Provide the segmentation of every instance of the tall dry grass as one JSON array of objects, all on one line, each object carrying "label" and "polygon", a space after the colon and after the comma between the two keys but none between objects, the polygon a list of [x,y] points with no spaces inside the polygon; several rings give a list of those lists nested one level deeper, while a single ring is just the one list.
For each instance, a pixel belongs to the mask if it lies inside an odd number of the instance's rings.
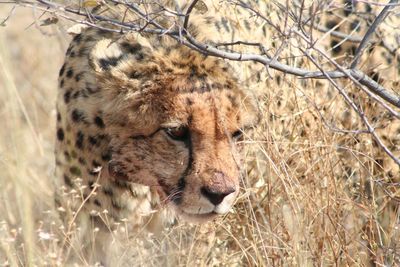
[{"label": "tall dry grass", "polygon": [[[122,238],[113,241],[121,256],[115,259],[115,265],[150,266],[292,266],[400,266],[400,212],[398,203],[400,174],[396,168],[385,163],[388,157],[379,152],[369,136],[336,133],[327,127],[322,118],[335,125],[357,127],[361,124],[329,84],[319,81],[303,81],[291,76],[279,78],[272,72],[274,78],[267,80],[265,91],[259,92],[263,119],[254,136],[247,138],[246,162],[241,194],[232,212],[214,222],[199,226],[180,224],[168,229],[157,238]],[[67,266],[65,252],[80,254],[80,249],[65,242],[53,205],[53,181],[56,78],[68,42],[63,25],[38,27],[34,21],[38,15],[29,10],[18,9],[5,26],[0,29],[0,187],[0,266]],[[366,112],[372,116],[383,113],[376,104],[370,102],[365,97],[357,96],[357,100],[364,106]],[[0,18],[5,18],[12,6],[0,5]],[[387,132],[388,140],[395,140],[399,134],[394,126],[393,132]],[[78,258],[76,266],[85,265],[86,259]],[[385,116],[378,118],[385,124]],[[356,91],[347,83],[347,89]],[[389,131],[386,124],[382,131]]]}]

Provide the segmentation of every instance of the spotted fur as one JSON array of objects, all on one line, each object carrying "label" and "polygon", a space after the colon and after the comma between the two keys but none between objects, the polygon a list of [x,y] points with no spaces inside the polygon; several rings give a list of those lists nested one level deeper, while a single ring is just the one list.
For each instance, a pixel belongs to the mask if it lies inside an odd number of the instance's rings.
[{"label": "spotted fur", "polygon": [[[239,191],[240,160],[239,154],[241,146],[236,137],[237,133],[253,126],[257,119],[257,111],[253,100],[245,90],[269,88],[268,72],[263,71],[264,67],[247,62],[235,63],[203,55],[184,46],[167,36],[159,37],[136,33],[122,34],[89,28],[74,36],[59,74],[56,159],[57,167],[57,205],[62,208],[65,218],[92,222],[96,227],[107,228],[110,224],[128,221],[130,230],[145,226],[160,229],[162,225],[172,222],[175,214],[191,221],[203,221],[227,212],[233,203]],[[198,40],[213,43],[246,40],[260,41],[270,49],[277,49],[266,23],[252,18],[251,13],[233,7],[221,15],[212,2],[206,0],[209,11],[204,15],[194,12],[191,16],[191,31]],[[336,11],[320,15],[318,23],[326,28],[344,32],[353,31],[361,36],[370,21],[368,5],[355,5],[352,1],[338,2],[331,4],[341,6]],[[372,59],[362,65],[362,69],[378,81],[398,74],[397,59],[381,46],[375,45],[364,54]],[[342,64],[350,63],[358,44],[330,36],[321,41],[329,52]],[[293,109],[293,103],[287,103],[283,93],[282,99],[273,104],[277,107],[267,120],[274,120],[279,117],[280,110]],[[180,127],[188,128],[187,136],[182,140],[175,140],[168,135],[168,130]],[[318,117],[308,112],[301,123],[302,134],[306,134],[310,126]],[[378,167],[386,169],[391,176],[398,174],[398,168],[381,159]],[[274,90],[279,91],[284,78],[281,74],[274,76]],[[285,119],[280,119],[282,129],[275,129],[283,136],[288,136]],[[259,48],[247,48],[236,46],[235,51],[259,52]],[[267,10],[268,5],[257,1],[248,1],[262,10]],[[331,91],[321,90],[319,98],[328,100],[331,96]],[[225,197],[210,196],[210,192],[222,192]],[[388,128],[398,131],[397,125],[383,126],[383,131]],[[343,125],[349,125],[347,117],[343,114]],[[388,138],[395,148],[398,142]],[[103,216],[106,209],[107,221]],[[81,215],[76,217],[77,210]]]}]

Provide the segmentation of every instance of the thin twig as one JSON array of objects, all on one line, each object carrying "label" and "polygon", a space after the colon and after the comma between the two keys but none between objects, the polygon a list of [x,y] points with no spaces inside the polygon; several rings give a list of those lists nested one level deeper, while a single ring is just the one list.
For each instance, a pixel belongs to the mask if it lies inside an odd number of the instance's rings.
[{"label": "thin twig", "polygon": [[[134,3],[126,3],[116,0],[111,0],[113,3],[125,5],[155,28],[148,27],[144,29],[134,24],[126,23],[99,15],[91,14],[92,17],[101,22],[106,22],[113,26],[118,26],[127,30],[122,32],[133,31],[141,31],[156,34],[166,34],[183,44],[202,53],[209,55],[236,61],[254,61],[279,71],[304,78],[310,78],[327,79],[327,77],[334,79],[348,77],[342,71],[325,71],[325,72],[309,70],[290,66],[282,63],[266,55],[231,52],[219,49],[211,45],[198,41],[187,31],[183,38],[180,30],[174,32],[171,28],[165,29],[155,21],[151,19],[144,13]],[[400,108],[400,98],[376,82],[367,75],[359,70],[355,69],[354,70],[346,69],[351,75],[370,90],[374,94],[379,96],[389,103]],[[53,12],[61,11],[87,17],[86,14],[71,8],[61,6],[45,0],[35,0],[47,7],[53,8]],[[269,20],[256,10],[241,1],[235,3],[247,9],[248,9],[267,21]],[[100,27],[82,20],[79,21],[65,15],[64,18],[86,25]],[[20,3],[33,6],[32,2],[26,1],[19,2]],[[121,32],[118,30],[101,27],[102,29],[117,32]],[[274,26],[274,28],[280,31],[279,27]]]},{"label": "thin twig", "polygon": [[15,5],[14,5],[4,20],[0,22],[0,26],[4,26],[7,24],[5,24],[10,18],[14,13],[17,6]]},{"label": "thin twig", "polygon": [[186,12],[184,21],[183,26],[183,28],[186,32],[187,30],[188,25],[189,21],[189,18],[192,11],[198,1],[199,0],[193,0],[189,5]]},{"label": "thin twig", "polygon": [[381,22],[386,18],[390,11],[394,8],[393,4],[397,4],[399,0],[390,0],[390,2],[384,7],[380,13],[375,19],[371,26],[368,29],[361,42],[357,48],[354,57],[353,61],[351,64],[351,69],[355,69],[358,64],[362,54],[366,48],[369,43],[371,42],[370,39],[372,35],[375,31]]}]

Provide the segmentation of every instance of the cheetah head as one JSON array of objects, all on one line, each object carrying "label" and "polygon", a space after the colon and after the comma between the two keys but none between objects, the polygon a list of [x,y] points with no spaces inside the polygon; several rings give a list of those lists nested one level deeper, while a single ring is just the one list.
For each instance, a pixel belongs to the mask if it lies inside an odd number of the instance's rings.
[{"label": "cheetah head", "polygon": [[[102,51],[101,55],[93,60],[100,91],[107,100],[102,110],[107,132],[111,138],[110,146],[112,158],[108,165],[109,179],[118,179],[149,186],[157,191],[161,199],[172,208],[184,219],[194,222],[205,221],[229,211],[239,191],[241,137],[244,130],[253,126],[257,118],[257,113],[253,100],[242,91],[229,68],[225,66],[223,61],[203,56],[186,48],[176,47],[168,51],[145,47],[131,40],[120,41],[107,45],[107,49],[115,49],[108,54]],[[124,48],[131,48],[132,54],[115,52]]]}]

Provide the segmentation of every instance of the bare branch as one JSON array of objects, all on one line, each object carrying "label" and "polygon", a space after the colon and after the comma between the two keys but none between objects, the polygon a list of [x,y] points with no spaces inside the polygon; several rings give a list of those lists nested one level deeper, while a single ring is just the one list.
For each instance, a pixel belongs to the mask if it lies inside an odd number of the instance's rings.
[{"label": "bare branch", "polygon": [[[124,32],[133,31],[144,32],[163,35],[166,34],[183,44],[202,53],[209,55],[236,61],[252,61],[257,62],[276,70],[304,78],[333,79],[349,77],[341,71],[314,71],[290,66],[279,62],[276,58],[272,58],[263,53],[262,54],[240,53],[233,51],[222,50],[212,45],[198,41],[186,31],[183,37],[180,30],[165,29],[141,10],[138,6],[131,2],[126,3],[118,0],[111,0],[113,3],[122,4],[128,7],[150,25],[155,26],[144,28],[134,24],[119,21],[106,17],[100,15],[92,14],[90,16],[100,22],[105,22],[113,26],[121,27],[121,31],[110,28],[106,28],[87,21],[79,20],[74,19],[65,15],[59,15],[67,19],[83,24],[96,27],[115,32]],[[350,73],[358,82],[367,87],[372,93],[377,95],[389,103],[400,108],[400,97],[395,95],[372,79],[367,75],[361,71],[356,69],[345,69],[346,73]],[[45,0],[35,0],[48,8],[52,9],[52,12],[60,11],[77,15],[88,18],[88,15],[79,10],[61,6]],[[255,9],[249,6],[245,3],[241,1],[233,1],[231,2],[251,11],[257,16],[259,16],[265,20],[277,30],[282,33],[279,27],[271,23],[268,19]],[[33,6],[33,3],[28,1],[22,1],[18,4],[25,3],[23,4]],[[197,1],[191,1],[192,10]],[[189,17],[185,16],[186,22]]]},{"label": "bare branch", "polygon": [[[346,34],[338,31],[332,30],[320,25],[314,25],[313,27],[318,30],[325,33],[328,33],[333,36],[336,37],[340,38],[344,40],[356,43],[358,43],[362,41],[362,37],[358,36],[354,36],[352,35],[353,31],[351,34]],[[356,27],[355,30],[357,29]]]},{"label": "bare branch", "polygon": [[183,29],[186,30],[187,30],[188,25],[189,21],[190,14],[198,1],[199,0],[193,0],[189,5],[186,12],[184,21],[183,25]]},{"label": "bare branch", "polygon": [[366,48],[369,43],[371,42],[370,39],[372,35],[375,31],[381,22],[386,18],[390,11],[394,8],[394,4],[398,4],[398,0],[390,0],[390,1],[382,10],[378,16],[377,16],[372,24],[367,31],[358,47],[357,47],[353,61],[351,64],[351,68],[354,69],[358,64],[361,56],[363,52]]},{"label": "bare branch", "polygon": [[[383,9],[361,41],[351,68],[346,68],[338,64],[325,53],[316,47],[314,42],[304,34],[293,28],[299,25],[299,20],[293,12],[287,10],[283,29],[275,25],[266,17],[257,10],[242,1],[227,1],[250,11],[253,15],[261,18],[275,29],[286,41],[283,41],[273,57],[269,56],[261,43],[239,41],[214,45],[205,42],[201,42],[191,35],[188,28],[190,15],[198,0],[191,0],[184,16],[179,12],[169,11],[168,13],[178,18],[185,17],[182,26],[175,22],[168,29],[158,23],[157,19],[165,8],[150,14],[138,5],[132,2],[116,0],[109,0],[113,3],[123,5],[132,12],[137,15],[140,20],[137,22],[127,22],[96,14],[56,4],[46,0],[36,0],[35,2],[29,1],[18,1],[19,5],[34,6],[39,9],[79,23],[114,32],[123,33],[134,31],[150,33],[169,36],[182,44],[207,55],[238,61],[251,61],[260,63],[269,68],[304,78],[326,79],[336,88],[346,101],[359,115],[367,129],[366,131],[372,135],[378,144],[396,163],[400,165],[400,160],[395,157],[379,138],[363,112],[349,97],[333,79],[346,78],[350,80],[371,98],[380,104],[396,117],[400,119],[400,114],[383,101],[400,108],[400,97],[392,93],[372,79],[363,72],[355,68],[363,51],[370,42],[372,34],[387,15],[397,0],[393,0]],[[308,50],[299,46],[299,50],[311,60],[318,70],[312,70],[289,66],[278,61],[278,55],[285,45],[288,39],[292,38],[292,33],[295,33],[305,40],[308,45]],[[247,53],[240,53],[233,50],[224,50],[218,48],[237,44],[251,46],[258,46],[261,54]],[[337,70],[324,70],[311,55],[309,50],[315,50],[330,62]],[[67,14],[74,14],[87,20],[81,20],[72,18]],[[344,37],[344,41],[348,41],[352,38],[351,34]],[[288,22],[290,18],[294,21],[294,26]],[[302,9],[300,15],[304,16]],[[363,129],[358,133],[364,133]],[[140,21],[145,25],[140,25]],[[332,30],[327,32],[331,34]]]},{"label": "bare branch", "polygon": [[[382,141],[378,135],[376,134],[375,129],[370,123],[363,111],[354,103],[343,89],[331,78],[325,73],[326,76],[329,81],[338,91],[343,97],[347,103],[359,116],[367,127],[368,131],[373,137],[376,142],[377,142],[378,146],[382,148],[385,153],[397,164],[400,166],[400,159],[395,156],[394,155],[387,147]],[[319,68],[321,72],[325,72],[324,70],[307,51],[303,50],[304,54],[312,61],[315,66]]]}]

